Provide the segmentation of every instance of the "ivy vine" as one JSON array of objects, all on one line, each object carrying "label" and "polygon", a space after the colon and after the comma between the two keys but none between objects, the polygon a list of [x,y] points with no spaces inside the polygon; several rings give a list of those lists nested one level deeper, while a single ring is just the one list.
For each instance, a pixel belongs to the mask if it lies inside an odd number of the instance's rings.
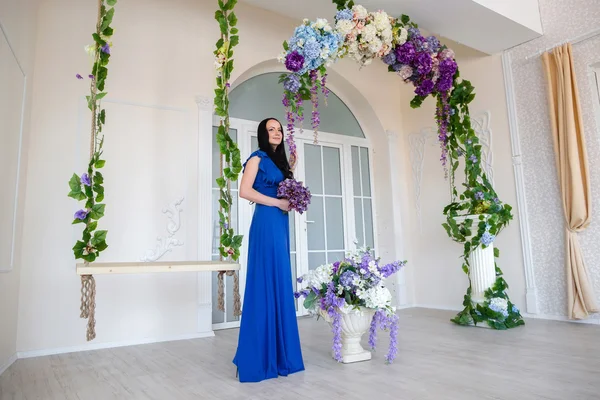
[{"label": "ivy vine", "polygon": [[[87,171],[80,176],[75,172],[69,181],[70,192],[68,196],[78,201],[85,201],[83,208],[77,211],[74,216],[73,224],[85,224],[82,236],[72,248],[76,259],[82,259],[86,262],[90,263],[96,260],[102,251],[106,250],[108,246],[106,242],[107,230],[97,230],[99,220],[103,217],[105,212],[104,195],[104,177],[99,170],[105,166],[105,161],[102,157],[103,153],[104,136],[102,132],[106,119],[106,110],[101,108],[101,100],[106,96],[105,85],[108,74],[107,66],[109,62],[111,45],[110,40],[114,32],[111,26],[115,11],[114,6],[118,0],[98,0],[98,15],[95,32],[91,35],[95,44],[86,47],[86,51],[93,59],[92,73],[88,76],[90,80],[90,94],[86,96],[88,107],[92,115],[90,145],[90,156]],[[83,79],[82,75],[76,74],[77,79]]]},{"label": "ivy vine", "polygon": [[229,108],[230,103],[228,98],[231,74],[234,67],[233,48],[239,44],[239,38],[237,26],[237,18],[233,10],[238,0],[218,1],[219,8],[215,14],[215,18],[219,25],[221,36],[216,44],[215,57],[215,65],[217,72],[215,95],[214,99],[215,113],[221,118],[216,138],[220,151],[221,175],[216,181],[220,191],[219,207],[220,243],[219,250],[221,258],[231,258],[235,261],[239,259],[243,236],[235,234],[231,223],[233,200],[231,192],[231,182],[236,181],[242,170],[241,155],[236,143],[229,134],[230,129]]}]

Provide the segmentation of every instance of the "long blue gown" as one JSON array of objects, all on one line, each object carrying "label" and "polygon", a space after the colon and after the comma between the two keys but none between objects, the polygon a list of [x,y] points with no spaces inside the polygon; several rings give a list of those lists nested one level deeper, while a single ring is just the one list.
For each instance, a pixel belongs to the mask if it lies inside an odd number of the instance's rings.
[{"label": "long blue gown", "polygon": [[[278,208],[256,204],[249,234],[247,272],[237,352],[233,360],[239,371],[239,382],[256,382],[289,374],[304,370],[296,314],[291,271],[288,215]],[[265,152],[258,150],[251,154],[248,160],[255,156],[260,157],[259,170],[252,188],[267,196],[276,197],[278,184],[284,179],[283,174]]]}]

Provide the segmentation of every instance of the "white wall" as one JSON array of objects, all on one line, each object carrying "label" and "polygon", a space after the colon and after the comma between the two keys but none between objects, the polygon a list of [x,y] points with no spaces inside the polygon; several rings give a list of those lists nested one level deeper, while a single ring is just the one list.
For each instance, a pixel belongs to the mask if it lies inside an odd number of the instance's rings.
[{"label": "white wall", "polygon": [[[440,160],[440,149],[437,139],[436,126],[433,117],[435,113],[435,101],[429,98],[419,110],[410,109],[409,102],[413,95],[412,85],[407,85],[402,90],[403,99],[402,106],[403,123],[402,128],[402,143],[404,154],[404,168],[407,172],[404,178],[407,182],[409,205],[406,211],[410,234],[407,239],[408,246],[412,249],[411,260],[413,274],[408,285],[413,289],[413,300],[416,305],[448,309],[462,309],[462,300],[468,286],[468,279],[462,270],[462,264],[459,258],[462,254],[462,246],[450,240],[441,225],[445,220],[442,210],[450,201],[449,183],[445,180]],[[462,78],[469,80],[475,87],[476,98],[470,105],[471,115],[474,119],[489,111],[492,136],[493,165],[495,188],[501,200],[513,206],[514,221],[501,233],[495,242],[501,253],[497,264],[503,271],[510,287],[509,294],[513,302],[521,308],[525,306],[525,286],[514,178],[512,169],[511,150],[501,59],[499,55],[487,56],[452,42],[447,42],[448,46],[455,50]],[[432,128],[432,137],[424,145],[422,177],[419,185],[415,184],[410,154],[409,135],[418,133],[427,128]],[[421,218],[417,216],[416,187],[420,186],[420,202]],[[462,191],[459,181],[457,190]]]},{"label": "white wall", "polygon": [[[27,151],[23,150],[19,156],[19,141],[23,142],[23,149],[26,149],[29,141],[29,116],[31,108],[31,85],[27,85],[27,91],[23,94],[23,88],[26,81],[30,83],[34,67],[34,55],[36,28],[37,1],[24,0],[19,2],[8,0],[1,0],[0,5],[0,52],[0,66],[2,87],[0,97],[0,117],[2,145],[0,152],[0,163],[2,170],[0,174],[0,184],[2,191],[0,218],[1,222],[0,289],[0,375],[14,360],[16,355],[19,290],[19,280],[22,269],[22,260],[17,250],[13,255],[12,248],[18,250],[21,245],[21,240],[24,206]],[[18,178],[20,185],[15,187]],[[21,119],[24,123],[21,130]]]},{"label": "white wall", "polygon": [[[133,261],[154,244],[156,236],[165,236],[166,219],[160,210],[170,202],[183,195],[183,223],[176,237],[184,242],[163,259],[195,259],[200,248],[211,245],[200,236],[203,227],[198,225],[197,212],[210,209],[210,194],[206,203],[201,203],[211,186],[210,182],[200,183],[201,191],[197,192],[198,171],[210,170],[208,138],[211,130],[197,127],[196,96],[212,97],[214,71],[212,58],[213,44],[218,38],[218,25],[213,19],[215,4],[210,0],[143,1],[118,2],[113,25],[115,29],[105,105],[108,113],[106,131],[106,188],[107,216],[100,225],[109,230],[109,248],[101,259],[105,261]],[[79,319],[80,282],[75,273],[75,261],[70,250],[79,234],[79,228],[69,225],[78,203],[67,197],[67,181],[73,172],[82,173],[85,165],[89,115],[82,101],[88,83],[74,79],[76,72],[86,76],[91,65],[82,49],[88,43],[95,21],[94,4],[73,0],[42,3],[38,27],[34,95],[25,220],[21,254],[25,267],[22,272],[19,311],[18,350],[26,355],[85,347],[85,321]],[[92,346],[201,335],[207,333],[198,326],[210,327],[210,307],[198,316],[198,302],[210,301],[210,294],[196,274],[97,277],[97,336]],[[384,129],[400,129],[400,84],[393,74],[386,74],[384,66],[373,66],[360,72],[355,64],[344,62],[334,68],[356,87],[345,97],[362,95],[375,111],[376,123],[368,124],[379,165],[375,167],[380,248],[384,258],[394,258],[393,226],[389,216],[392,210],[389,171],[385,166],[388,150]],[[240,3],[236,9],[242,42],[236,50],[234,80],[251,67],[277,56],[297,22]],[[56,43],[61,43],[61,57],[56,57]],[[349,103],[362,104],[359,99],[349,98]],[[358,108],[357,116],[370,114]],[[334,88],[339,95],[344,95],[343,89]],[[199,154],[196,150],[202,142],[204,146]]]}]

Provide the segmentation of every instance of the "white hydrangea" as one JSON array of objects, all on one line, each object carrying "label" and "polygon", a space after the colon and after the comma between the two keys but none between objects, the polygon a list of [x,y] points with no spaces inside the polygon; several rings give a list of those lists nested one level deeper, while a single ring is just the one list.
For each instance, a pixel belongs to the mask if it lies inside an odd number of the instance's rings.
[{"label": "white hydrangea", "polygon": [[355,18],[360,19],[366,19],[368,15],[368,12],[365,7],[364,7],[360,5],[356,5],[352,7],[352,11],[353,11]]},{"label": "white hydrangea", "polygon": [[390,29],[391,31],[391,25],[389,17],[387,13],[383,11],[377,11],[370,14],[373,16],[374,22],[375,27],[376,26],[377,30],[382,31],[386,29]]},{"label": "white hydrangea", "polygon": [[365,307],[375,309],[380,309],[385,308],[391,306],[392,295],[388,289],[385,286],[381,285],[380,286],[376,286],[366,290],[358,290],[357,293],[358,297],[365,302]]},{"label": "white hydrangea", "polygon": [[327,285],[331,280],[333,269],[333,265],[322,265],[313,270],[310,271],[302,277],[303,282],[305,282],[308,287],[315,287],[319,289],[321,288],[323,284]]},{"label": "white hydrangea", "polygon": [[312,27],[316,29],[324,29],[327,25],[328,27],[328,21],[325,19],[321,18],[317,18],[317,20],[313,23]]},{"label": "white hydrangea", "polygon": [[494,308],[499,310],[506,311],[508,308],[508,303],[506,299],[497,297],[496,298],[492,298],[490,301],[490,308]]},{"label": "white hydrangea", "polygon": [[349,20],[341,20],[336,22],[336,29],[341,35],[346,36],[350,34],[354,28],[355,25],[353,21]]}]

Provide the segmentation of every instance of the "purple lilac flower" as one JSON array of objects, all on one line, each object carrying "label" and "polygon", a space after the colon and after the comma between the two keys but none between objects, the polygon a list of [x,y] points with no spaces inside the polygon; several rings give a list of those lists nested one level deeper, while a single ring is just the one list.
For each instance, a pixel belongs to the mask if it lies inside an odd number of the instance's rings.
[{"label": "purple lilac flower", "polygon": [[302,283],[303,282],[303,278],[301,277],[299,277],[295,280],[299,283]]},{"label": "purple lilac flower", "polygon": [[471,155],[469,158],[469,159],[472,163],[476,163],[478,160],[476,156],[475,155]]},{"label": "purple lilac flower", "polygon": [[288,76],[284,82],[284,89],[288,91],[293,93],[297,93],[301,86],[299,77],[294,74],[292,74]]},{"label": "purple lilac flower", "polygon": [[397,61],[402,64],[410,64],[415,57],[416,53],[414,46],[411,42],[407,42],[402,45],[397,47],[395,51],[396,55]]},{"label": "purple lilac flower", "polygon": [[403,262],[398,261],[394,261],[393,263],[385,265],[384,266],[379,268],[380,273],[382,274],[384,278],[387,278],[400,270],[400,268],[404,267],[405,263]]},{"label": "purple lilac flower", "polygon": [[432,59],[429,53],[423,52],[417,54],[415,59],[414,61],[418,71],[420,75],[425,75],[431,72],[433,64]]},{"label": "purple lilac flower", "polygon": [[102,52],[104,52],[106,54],[110,54],[110,47],[108,43],[104,43],[106,44],[101,47]]},{"label": "purple lilac flower", "polygon": [[488,232],[484,232],[484,234],[482,235],[480,240],[483,245],[488,246],[494,241],[495,237],[495,235],[493,235]]},{"label": "purple lilac flower", "polygon": [[475,199],[478,200],[483,200],[484,198],[484,193],[480,191],[475,194]]},{"label": "purple lilac flower", "polygon": [[286,179],[279,184],[277,192],[277,197],[286,199],[289,201],[290,209],[297,211],[301,214],[305,212],[311,201],[312,196],[309,190],[300,182],[293,179]]},{"label": "purple lilac flower", "polygon": [[88,77],[93,80],[94,79],[94,75],[90,74],[89,73]]},{"label": "purple lilac flower", "polygon": [[374,315],[373,317],[370,325],[369,344],[372,350],[375,350],[377,342],[377,333],[378,323],[381,317],[381,310],[377,310]]},{"label": "purple lilac flower", "polygon": [[396,62],[396,56],[395,52],[391,51],[388,54],[382,58],[382,60],[385,64],[390,65],[394,65]]},{"label": "purple lilac flower", "polygon": [[81,80],[82,79],[84,78],[79,74],[76,74],[76,78]]},{"label": "purple lilac flower", "polygon": [[431,80],[427,79],[420,84],[415,91],[416,94],[423,97],[428,96],[432,92],[434,87],[434,83]]},{"label": "purple lilac flower", "polygon": [[390,342],[388,352],[385,358],[387,363],[392,363],[396,356],[398,351],[397,346],[398,324],[399,319],[397,315],[393,314],[393,315],[387,317],[387,326],[390,330]]},{"label": "purple lilac flower", "polygon": [[410,41],[413,45],[416,51],[420,52],[425,51],[426,53],[428,45],[428,44],[425,39],[426,38],[422,37],[419,33],[419,35],[415,36],[410,39]]},{"label": "purple lilac flower", "polygon": [[349,9],[345,9],[337,12],[335,18],[336,21],[345,20],[352,20],[354,15],[353,11]]},{"label": "purple lilac flower", "polygon": [[464,151],[462,149],[458,149],[457,152],[458,156],[460,157],[464,155]]},{"label": "purple lilac flower", "polygon": [[327,75],[326,73],[322,76],[321,81],[321,83],[322,93],[324,97],[324,102],[326,107],[327,105],[327,101],[330,90],[326,87],[327,79]]},{"label": "purple lilac flower", "polygon": [[287,54],[285,62],[285,65],[287,69],[293,72],[297,72],[301,70],[303,68],[305,60],[303,55],[299,54],[298,51],[295,50]]},{"label": "purple lilac flower", "polygon": [[499,203],[499,199],[497,197],[493,199],[493,202],[497,204]]},{"label": "purple lilac flower", "polygon": [[342,358],[341,351],[342,347],[341,338],[341,334],[342,330],[341,325],[341,316],[339,311],[335,309],[331,308],[328,313],[333,320],[332,327],[332,331],[334,335],[332,348],[334,355],[335,360],[342,363]]},{"label": "purple lilac flower", "polygon": [[311,123],[314,133],[314,142],[317,143],[317,134],[318,128],[320,124],[320,115],[318,109],[318,97],[317,74],[317,70],[311,70],[309,76],[312,82],[311,93],[311,100],[313,108],[312,112]]},{"label": "purple lilac flower", "polygon": [[89,213],[89,211],[81,209],[82,210],[78,210],[74,215],[74,218],[80,220],[85,220],[87,216]]}]

